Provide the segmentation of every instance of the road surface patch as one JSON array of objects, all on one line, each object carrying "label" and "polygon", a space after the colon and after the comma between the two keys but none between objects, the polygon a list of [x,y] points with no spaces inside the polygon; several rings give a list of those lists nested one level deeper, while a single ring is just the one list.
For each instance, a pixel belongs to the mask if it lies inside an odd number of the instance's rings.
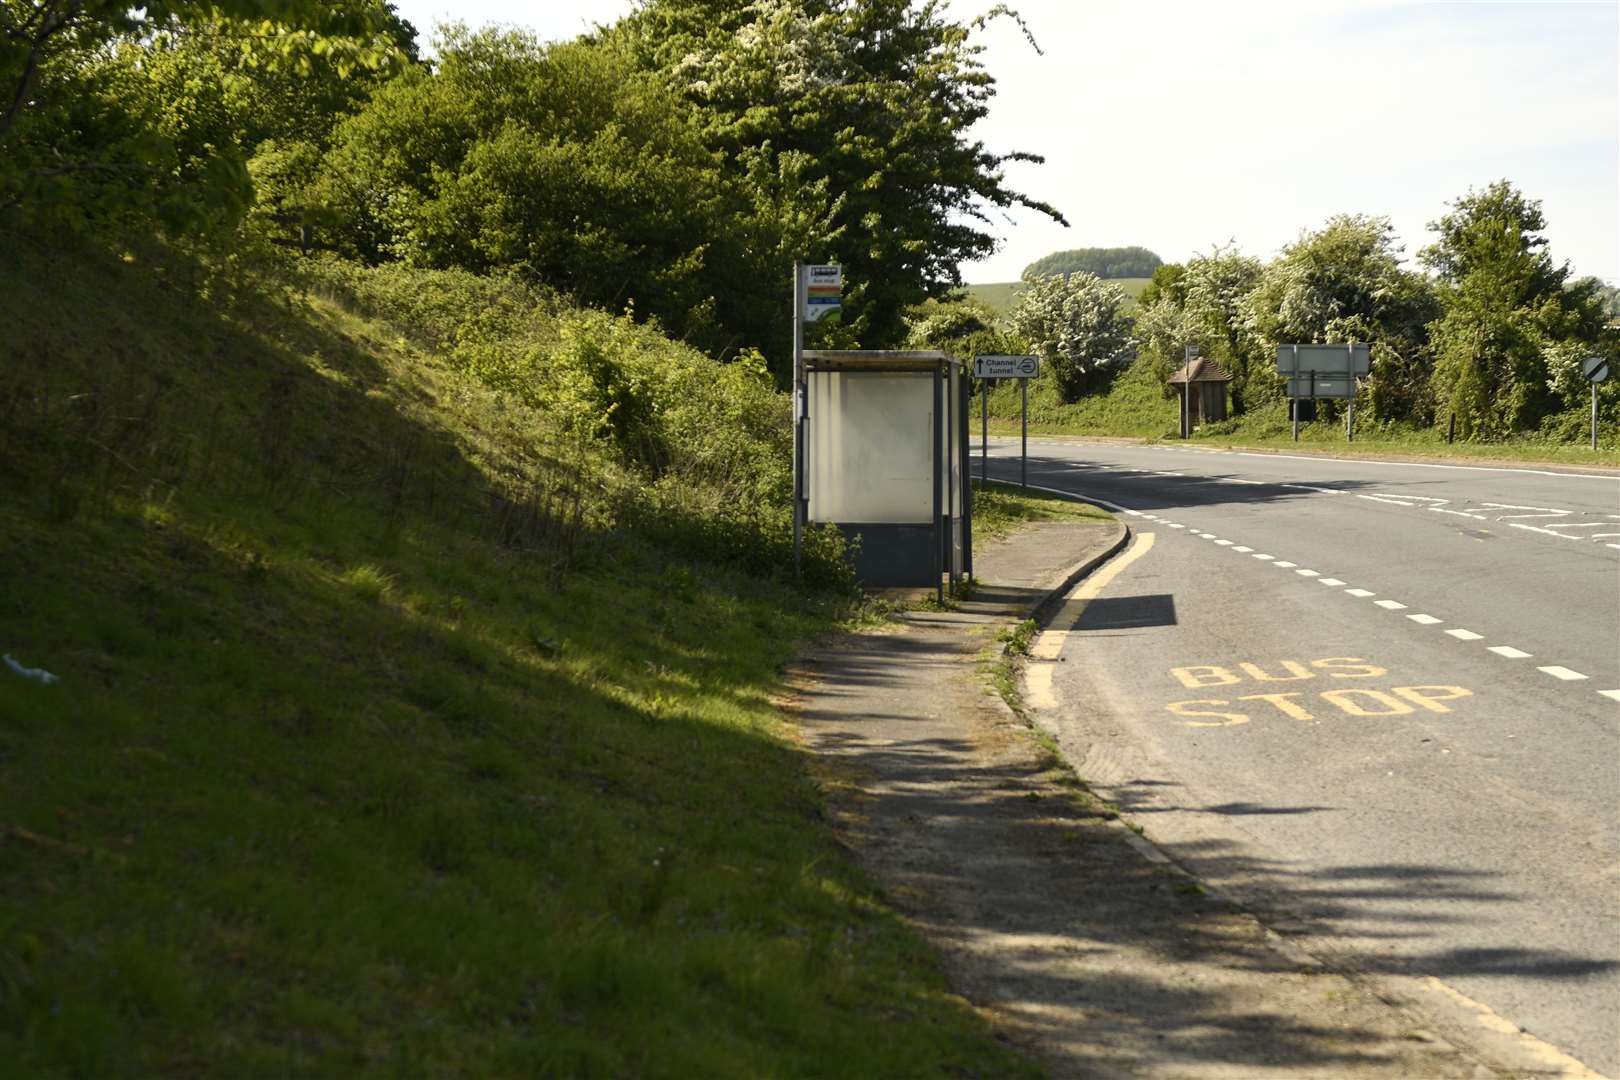
[{"label": "road surface patch", "polygon": [[[1252,548],[1244,545],[1237,545],[1191,527],[1192,533],[1214,541],[1221,546],[1231,546],[1231,550],[1247,554],[1258,560],[1270,562],[1277,566],[1290,569],[1297,568],[1298,564],[1280,559],[1268,553],[1254,552]],[[1191,528],[1181,523],[1172,522],[1163,517],[1132,509],[1102,500],[1086,500],[1098,502],[1114,510],[1160,523],[1169,528],[1185,530]],[[1513,504],[1486,504],[1498,509],[1514,509],[1539,511],[1539,514],[1521,516],[1548,516],[1569,514],[1574,512],[1534,507],[1517,506]],[[1508,646],[1490,646],[1489,651],[1510,659],[1530,658],[1533,654]],[[1452,628],[1444,632],[1461,641],[1483,640],[1483,635],[1461,628]],[[1410,620],[1423,625],[1435,625],[1443,623],[1442,618],[1426,615],[1409,615]],[[1311,577],[1323,584],[1336,587],[1345,584],[1338,579],[1318,577],[1315,571],[1303,571],[1303,576]],[[1387,610],[1406,610],[1408,605],[1392,600],[1374,600],[1375,604]],[[1345,594],[1358,598],[1370,598],[1376,596],[1375,592],[1361,588],[1344,588]],[[1408,500],[1435,503],[1449,501],[1425,496],[1400,496]],[[1073,493],[1058,489],[1029,485],[1039,490],[1044,490],[1075,498]],[[1620,700],[1620,690],[1597,692],[1614,700]],[[1570,679],[1543,668],[1545,672],[1566,681],[1579,681],[1586,676]],[[1548,665],[1563,671],[1573,671],[1557,665]],[[1321,489],[1333,494],[1344,494],[1344,492]],[[1620,544],[1610,544],[1606,546],[1620,549]],[[1375,501],[1389,501],[1390,497],[1386,496]],[[1506,470],[1512,471],[1531,472],[1535,470]],[[1605,515],[1619,520],[1620,516]],[[1372,497],[1358,493],[1358,497]],[[1600,536],[1620,535],[1605,533]],[[1278,485],[1302,487],[1304,485]]]}]

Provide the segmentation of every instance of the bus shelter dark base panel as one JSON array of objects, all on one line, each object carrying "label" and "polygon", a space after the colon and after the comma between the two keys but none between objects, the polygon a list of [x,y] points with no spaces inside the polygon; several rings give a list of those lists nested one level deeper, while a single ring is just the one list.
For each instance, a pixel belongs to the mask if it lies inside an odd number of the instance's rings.
[{"label": "bus shelter dark base panel", "polygon": [[838,527],[849,542],[858,542],[854,560],[856,578],[865,587],[933,587],[939,584],[941,570],[936,568],[936,547],[939,543],[938,532],[927,524],[840,523]]}]

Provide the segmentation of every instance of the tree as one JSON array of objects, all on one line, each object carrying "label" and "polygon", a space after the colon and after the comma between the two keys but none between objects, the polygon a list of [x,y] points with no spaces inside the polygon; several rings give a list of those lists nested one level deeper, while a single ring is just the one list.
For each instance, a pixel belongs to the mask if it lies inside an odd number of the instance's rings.
[{"label": "tree", "polygon": [[339,126],[319,184],[343,249],[367,261],[398,259],[420,265],[487,271],[512,268],[570,293],[585,304],[657,318],[672,333],[719,352],[739,342],[728,320],[743,307],[785,309],[785,278],[765,281],[756,270],[754,200],[764,203],[767,180],[751,169],[729,174],[705,144],[686,104],[668,89],[663,74],[640,69],[615,41],[544,44],[526,31],[443,29],[437,72],[413,71],[378,91],[363,111]]},{"label": "tree", "polygon": [[1361,342],[1372,344],[1371,399],[1376,415],[1387,418],[1416,417],[1426,424],[1433,413],[1427,390],[1432,363],[1426,325],[1440,314],[1439,302],[1427,279],[1403,269],[1393,227],[1388,218],[1338,214],[1317,232],[1303,235],[1265,269],[1249,303],[1260,359],[1281,343]]},{"label": "tree", "polygon": [[1006,187],[1002,171],[1009,162],[1042,160],[1028,153],[993,153],[967,133],[988,111],[995,83],[982,66],[972,32],[983,20],[965,24],[950,20],[939,0],[755,0],[650,0],[610,33],[628,43],[648,68],[669,73],[695,108],[709,148],[727,160],[747,162],[765,176],[778,176],[788,161],[804,182],[819,185],[827,220],[820,233],[804,237],[767,276],[773,283],[786,279],[793,255],[845,264],[844,322],[851,336],[872,348],[899,343],[907,334],[904,311],[928,297],[943,297],[961,286],[959,265],[994,251],[996,240],[981,228],[991,209],[1023,204],[1062,222],[1057,210]]},{"label": "tree", "polygon": [[1532,429],[1560,405],[1547,364],[1560,342],[1575,342],[1596,346],[1605,342],[1602,301],[1592,284],[1566,288],[1570,267],[1554,265],[1540,231],[1546,224],[1539,201],[1527,199],[1504,179],[1454,201],[1451,212],[1429,226],[1439,237],[1419,257],[1438,277],[1444,313],[1429,326],[1436,353],[1434,389],[1441,413],[1455,416],[1459,430],[1466,438],[1497,438]]},{"label": "tree", "polygon": [[1249,296],[1258,284],[1263,270],[1258,260],[1241,254],[1233,247],[1216,247],[1208,254],[1189,258],[1181,281],[1189,340],[1201,349],[1202,354],[1218,362],[1233,377],[1230,385],[1233,413],[1238,415],[1275,395],[1274,365],[1261,346],[1250,320]]},{"label": "tree", "polygon": [[1131,322],[1122,312],[1127,300],[1122,288],[1083,271],[1064,277],[1024,276],[1025,285],[1010,315],[1010,325],[1048,362],[1063,401],[1074,402],[1094,384],[1098,376],[1128,357]]},{"label": "tree", "polygon": [[905,344],[909,348],[941,351],[966,361],[977,355],[1020,355],[1028,349],[1027,343],[1017,334],[989,306],[970,298],[954,298],[944,301],[928,300],[907,314],[908,334]]},{"label": "tree", "polygon": [[1186,273],[1185,265],[1172,263],[1162,265],[1153,270],[1149,282],[1139,295],[1137,299],[1139,307],[1146,308],[1158,303],[1161,298],[1168,299],[1177,306],[1185,304],[1185,289],[1183,283]]},{"label": "tree", "polygon": [[[241,72],[279,73],[301,80],[328,64],[343,78],[358,68],[389,69],[403,59],[397,36],[403,26],[386,6],[364,0],[329,5],[297,0],[226,0],[212,4],[161,0],[135,7],[98,0],[0,0],[0,213],[74,225],[122,218],[161,219],[174,228],[241,217],[253,192],[239,142],[231,140],[231,98],[242,99]],[[166,86],[163,80],[177,42],[207,41],[211,58]],[[147,66],[131,59],[137,53],[153,62]],[[182,91],[174,100],[165,89]]]},{"label": "tree", "polygon": [[1045,276],[1057,274],[1067,275],[1079,271],[1092,273],[1104,279],[1139,278],[1152,276],[1163,264],[1162,259],[1150,250],[1138,246],[1110,248],[1084,248],[1055,252],[1026,266],[1024,273]]}]

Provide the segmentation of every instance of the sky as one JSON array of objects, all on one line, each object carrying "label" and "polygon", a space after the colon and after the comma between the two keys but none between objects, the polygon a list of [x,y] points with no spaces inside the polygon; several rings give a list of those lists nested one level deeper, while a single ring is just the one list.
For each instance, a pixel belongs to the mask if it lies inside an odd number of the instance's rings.
[{"label": "sky", "polygon": [[[1174,262],[1228,243],[1263,260],[1339,213],[1390,217],[1409,259],[1433,238],[1426,228],[1458,197],[1504,177],[1543,205],[1550,252],[1576,272],[1620,284],[1620,0],[1414,3],[1389,0],[1163,0],[1143,4],[1106,0],[1013,0],[1043,51],[1038,55],[1009,19],[997,19],[982,33],[982,61],[998,84],[990,113],[971,133],[990,150],[1040,153],[1046,162],[1007,166],[1010,187],[1056,206],[1071,223],[1066,229],[1030,211],[993,212],[988,228],[1002,243],[996,255],[961,268],[968,282],[1013,281],[1032,260],[1066,248],[1141,245]],[[454,17],[475,26],[490,22],[525,26],[546,40],[569,38],[630,11],[630,0],[465,0],[454,5]],[[451,10],[443,0],[397,0],[398,10],[425,34]],[[965,20],[991,8],[994,0],[951,0],[952,15]]]}]

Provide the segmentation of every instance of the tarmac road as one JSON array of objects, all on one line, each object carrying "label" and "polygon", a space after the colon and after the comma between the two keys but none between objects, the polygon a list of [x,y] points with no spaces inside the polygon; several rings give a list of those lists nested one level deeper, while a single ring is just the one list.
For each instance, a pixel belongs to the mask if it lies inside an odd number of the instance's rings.
[{"label": "tarmac road", "polygon": [[[1114,503],[1147,550],[1081,613],[1054,669],[1055,706],[1039,714],[1081,773],[1184,865],[1357,970],[1407,981],[1435,979],[1600,1073],[1620,1076],[1620,477],[1528,469],[1441,466],[1032,439],[1029,483]],[[991,477],[1017,481],[1017,440],[991,442]]]}]

